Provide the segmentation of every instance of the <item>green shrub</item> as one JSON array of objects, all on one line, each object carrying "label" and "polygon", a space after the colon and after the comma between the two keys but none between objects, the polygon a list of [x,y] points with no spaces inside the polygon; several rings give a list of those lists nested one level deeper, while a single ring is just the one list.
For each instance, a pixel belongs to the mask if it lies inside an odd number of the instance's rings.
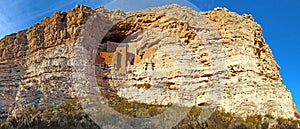
[{"label": "green shrub", "polygon": [[[51,105],[38,109],[32,107],[25,111],[16,118],[10,118],[6,121],[0,123],[0,128],[10,129],[45,128],[99,128],[89,117],[83,110],[80,104],[77,99],[72,99],[64,102],[57,106]],[[193,106],[185,118],[179,123],[172,128],[177,129],[244,129],[267,129],[269,126],[271,121],[279,124],[271,128],[278,129],[297,129],[298,127],[299,121],[288,119],[280,118],[274,119],[273,116],[268,114],[264,116],[258,115],[249,116],[245,118],[238,117],[226,112],[219,110],[214,111],[208,119],[201,120],[201,115],[205,110],[198,106]],[[126,99],[113,94],[101,94],[106,98],[109,105],[117,111],[125,115],[132,117],[151,117],[160,114],[172,105],[168,105],[164,106],[160,105],[151,105],[142,103],[134,102],[130,102]],[[267,120],[263,120],[263,118],[267,118]]]},{"label": "green shrub", "polygon": [[[255,115],[249,116],[245,118],[237,117],[223,111],[217,111],[213,112],[209,118],[207,120],[203,121],[199,121],[199,118],[202,111],[200,107],[193,107],[188,116],[177,125],[173,128],[176,129],[188,128],[197,129],[267,129],[269,126],[269,122],[273,122],[271,120],[275,121],[271,115],[262,116],[260,115]],[[289,119],[278,118],[277,120],[278,126],[274,127],[274,129],[298,129],[296,125],[300,123],[297,121]],[[272,119],[268,121],[263,121],[263,117]]]},{"label": "green shrub", "polygon": [[278,124],[280,129],[298,129],[298,124],[300,124],[299,121],[290,119],[286,119],[279,117],[280,118],[276,118],[278,119],[276,120]]},{"label": "green shrub", "polygon": [[15,118],[10,118],[8,119],[4,122],[0,124],[0,128],[15,129],[23,129],[54,128],[89,128],[99,128],[89,117],[86,113],[84,113],[80,105],[77,100],[68,100],[64,102],[57,106],[50,105],[39,109],[32,107],[20,114]]},{"label": "green shrub", "polygon": [[116,95],[112,94],[103,94],[103,95],[108,101],[109,106],[113,108],[115,110],[125,115],[132,117],[149,117],[154,116],[160,114],[172,105],[165,105],[167,106],[161,105],[151,105],[143,103],[135,102],[128,102],[128,100],[124,98],[122,98]]}]

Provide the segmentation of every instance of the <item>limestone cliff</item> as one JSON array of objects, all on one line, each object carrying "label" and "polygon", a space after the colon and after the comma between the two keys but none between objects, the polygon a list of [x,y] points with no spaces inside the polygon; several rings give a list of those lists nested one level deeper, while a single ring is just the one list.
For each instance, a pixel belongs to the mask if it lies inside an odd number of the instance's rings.
[{"label": "limestone cliff", "polygon": [[[279,117],[295,119],[298,113],[289,91],[283,84],[279,72],[279,67],[275,60],[269,47],[264,40],[261,28],[250,15],[240,15],[223,8],[219,8],[206,12],[197,12],[185,7],[170,5],[141,11],[125,13],[121,11],[112,11],[106,10],[101,7],[94,10],[84,6],[78,6],[67,12],[57,12],[26,30],[6,36],[0,41],[0,114],[1,119],[17,115],[32,106],[39,108],[49,104],[56,105],[66,100],[95,94],[91,91],[84,92],[77,90],[87,87],[90,83],[85,81],[78,82],[85,69],[77,69],[80,62],[75,60],[79,58],[86,58],[79,55],[82,53],[77,53],[78,46],[93,47],[92,43],[98,47],[97,52],[93,51],[97,56],[87,57],[96,60],[95,74],[99,87],[95,87],[102,91],[114,93],[131,101],[136,101],[149,104],[168,105],[181,95],[185,106],[199,105],[204,107],[209,106],[215,106],[219,109],[237,116],[260,115],[270,114],[274,117]],[[114,55],[119,53],[124,59],[114,60]],[[119,43],[124,43],[128,46],[118,45],[114,46],[112,42]],[[114,74],[113,65],[120,65]],[[186,92],[182,93],[183,88]]]}]

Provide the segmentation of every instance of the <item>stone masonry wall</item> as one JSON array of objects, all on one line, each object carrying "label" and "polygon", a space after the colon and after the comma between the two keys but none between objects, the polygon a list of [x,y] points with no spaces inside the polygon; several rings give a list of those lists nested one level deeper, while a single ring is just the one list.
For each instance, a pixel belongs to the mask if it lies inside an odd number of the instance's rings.
[{"label": "stone masonry wall", "polygon": [[[279,67],[275,60],[269,47],[264,40],[262,34],[262,28],[256,23],[250,15],[240,15],[223,8],[217,8],[211,11],[199,13],[188,8],[175,5],[171,5],[141,11],[125,13],[119,10],[113,11],[106,10],[101,7],[94,10],[84,6],[78,6],[67,12],[58,12],[34,25],[29,29],[5,36],[0,42],[0,115],[1,119],[16,115],[32,106],[39,107],[49,104],[57,104],[67,99],[74,98],[75,85],[72,81],[74,66],[78,64],[73,64],[76,55],[74,47],[78,42],[82,29],[90,16],[97,14],[109,22],[100,25],[108,25],[115,24],[110,31],[106,34],[106,38],[116,42],[144,29],[154,29],[139,34],[136,43],[141,43],[139,47],[140,51],[150,48],[154,50],[149,59],[140,61],[127,69],[133,72],[128,74],[127,79],[133,85],[121,88],[115,87],[118,95],[127,98],[132,101],[138,101],[153,104],[161,104],[165,105],[173,102],[178,95],[181,86],[186,86],[187,90],[200,89],[194,98],[186,92],[185,96],[188,106],[199,104],[208,106],[215,105],[219,108],[236,115],[270,114],[276,117],[293,118],[297,111],[289,90],[283,85],[279,72]],[[146,84],[151,84],[152,89],[135,87],[134,84]],[[153,75],[154,71],[161,71],[165,68],[169,68],[165,71],[160,73],[165,76]],[[93,36],[94,30],[90,32],[85,38]],[[186,58],[186,53],[181,52],[187,51],[191,58]],[[146,36],[157,32],[154,37]],[[100,44],[102,39],[93,41]],[[101,83],[101,77],[109,75],[97,76]],[[214,84],[222,82],[222,87]],[[160,94],[161,89],[164,89],[164,95]],[[224,71],[216,66],[225,67]],[[153,79],[162,80],[152,83]],[[155,77],[150,79],[148,75],[152,75]],[[162,50],[168,51],[168,56]],[[85,86],[89,83],[82,82]],[[178,45],[184,46],[178,49]],[[167,38],[171,36],[178,38]],[[145,66],[149,67],[145,71]]]}]

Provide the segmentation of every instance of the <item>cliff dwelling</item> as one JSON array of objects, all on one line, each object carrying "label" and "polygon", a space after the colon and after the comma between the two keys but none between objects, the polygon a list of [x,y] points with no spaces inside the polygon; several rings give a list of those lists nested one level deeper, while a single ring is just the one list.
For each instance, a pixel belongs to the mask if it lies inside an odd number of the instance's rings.
[{"label": "cliff dwelling", "polygon": [[97,65],[101,65],[102,67],[107,66],[112,67],[117,71],[120,73],[124,73],[125,74],[127,72],[126,69],[128,66],[132,66],[137,64],[146,59],[153,57],[154,53],[155,53],[157,48],[153,47],[148,49],[140,50],[136,50],[139,49],[135,46],[133,46],[137,44],[131,43],[122,43],[118,41],[121,41],[120,36],[107,38],[107,35],[106,37],[102,42],[99,51],[95,53],[96,57],[95,61]]}]

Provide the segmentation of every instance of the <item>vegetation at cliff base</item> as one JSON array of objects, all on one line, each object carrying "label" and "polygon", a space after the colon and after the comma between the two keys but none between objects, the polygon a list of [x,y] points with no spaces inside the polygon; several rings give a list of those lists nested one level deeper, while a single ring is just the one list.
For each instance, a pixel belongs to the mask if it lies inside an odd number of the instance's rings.
[{"label": "vegetation at cliff base", "polygon": [[[23,113],[18,116],[13,118],[9,118],[7,121],[0,123],[0,128],[9,129],[26,129],[49,128],[56,129],[60,128],[64,129],[68,128],[77,129],[96,129],[100,128],[91,118],[83,111],[82,107],[77,99],[72,99],[64,102],[57,106],[51,105],[38,109],[32,107]],[[275,119],[270,115],[261,116],[261,115],[248,116],[247,118],[240,118],[232,115],[223,111],[218,111],[213,112],[209,118],[201,121],[201,114],[204,109],[198,106],[193,106],[187,116],[179,123],[172,128],[177,129],[270,129],[298,129],[299,121],[288,119],[279,118]],[[117,111],[125,115],[132,117],[149,117],[154,116],[161,113],[171,105],[164,106],[158,105],[149,105],[141,103],[135,102],[128,102],[127,99],[121,98],[120,97],[107,95],[107,99],[109,103],[109,105]]]}]

